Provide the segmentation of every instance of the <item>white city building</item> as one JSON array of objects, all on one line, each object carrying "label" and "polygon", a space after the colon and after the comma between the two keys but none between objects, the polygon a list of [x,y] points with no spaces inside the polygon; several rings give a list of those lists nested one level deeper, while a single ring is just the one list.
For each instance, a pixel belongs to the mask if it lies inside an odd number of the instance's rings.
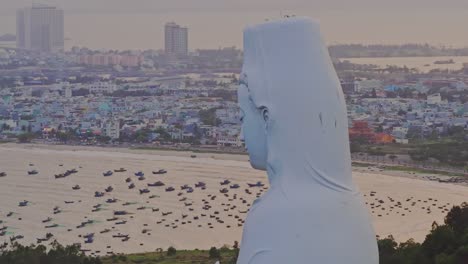
[{"label": "white city building", "polygon": [[90,84],[87,88],[89,89],[90,93],[97,94],[111,93],[117,90],[117,85],[109,82],[95,82],[97,83]]},{"label": "white city building", "polygon": [[119,139],[120,135],[120,128],[119,121],[115,120],[114,120],[106,123],[104,127],[104,135],[109,137],[112,139]]},{"label": "white city building", "polygon": [[442,98],[440,93],[436,93],[434,94],[428,95],[427,98],[427,102],[430,104],[438,104],[442,102]]},{"label": "white city building", "polygon": [[239,137],[229,137],[225,136],[227,137],[221,137],[217,139],[217,145],[220,146],[229,146],[242,147],[244,143]]}]

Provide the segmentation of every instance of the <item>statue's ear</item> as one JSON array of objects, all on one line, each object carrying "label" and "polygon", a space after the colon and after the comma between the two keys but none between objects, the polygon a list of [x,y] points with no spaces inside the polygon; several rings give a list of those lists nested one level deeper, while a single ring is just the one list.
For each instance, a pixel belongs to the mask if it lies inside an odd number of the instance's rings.
[{"label": "statue's ear", "polygon": [[267,107],[263,107],[259,110],[261,110],[261,113],[265,123],[265,130],[268,130],[269,121],[270,121],[269,111]]}]

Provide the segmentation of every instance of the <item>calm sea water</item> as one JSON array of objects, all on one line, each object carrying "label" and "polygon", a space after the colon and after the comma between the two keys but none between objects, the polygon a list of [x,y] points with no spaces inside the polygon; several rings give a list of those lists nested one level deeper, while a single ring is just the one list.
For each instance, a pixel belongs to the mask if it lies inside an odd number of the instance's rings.
[{"label": "calm sea water", "polygon": [[[347,58],[342,60],[347,60],[353,63],[360,64],[373,64],[383,68],[387,67],[389,65],[393,65],[401,67],[405,66],[409,68],[416,68],[422,72],[427,72],[433,69],[440,69],[459,70],[463,68],[463,64],[468,62],[468,56],[455,56],[451,57],[405,57],[383,58]],[[439,61],[446,61],[451,59],[456,63],[450,64],[434,64],[434,62]]]}]

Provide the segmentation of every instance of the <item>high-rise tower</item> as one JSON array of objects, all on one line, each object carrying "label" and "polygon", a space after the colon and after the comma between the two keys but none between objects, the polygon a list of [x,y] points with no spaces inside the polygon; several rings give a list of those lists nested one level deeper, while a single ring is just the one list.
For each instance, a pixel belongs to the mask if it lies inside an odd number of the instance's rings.
[{"label": "high-rise tower", "polygon": [[17,48],[45,52],[55,52],[64,50],[64,10],[55,7],[39,4],[33,4],[32,7],[28,7],[17,10]]},{"label": "high-rise tower", "polygon": [[173,55],[179,55],[186,56],[188,53],[188,30],[186,27],[182,27],[173,22],[165,24],[165,50],[166,54]]}]

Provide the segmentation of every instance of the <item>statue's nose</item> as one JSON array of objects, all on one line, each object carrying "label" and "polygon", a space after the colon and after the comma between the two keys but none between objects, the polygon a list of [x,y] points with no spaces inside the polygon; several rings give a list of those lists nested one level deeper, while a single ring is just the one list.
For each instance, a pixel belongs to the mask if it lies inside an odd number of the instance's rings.
[{"label": "statue's nose", "polygon": [[239,133],[239,138],[243,143],[245,141],[244,137],[243,128],[241,125],[240,135]]}]

